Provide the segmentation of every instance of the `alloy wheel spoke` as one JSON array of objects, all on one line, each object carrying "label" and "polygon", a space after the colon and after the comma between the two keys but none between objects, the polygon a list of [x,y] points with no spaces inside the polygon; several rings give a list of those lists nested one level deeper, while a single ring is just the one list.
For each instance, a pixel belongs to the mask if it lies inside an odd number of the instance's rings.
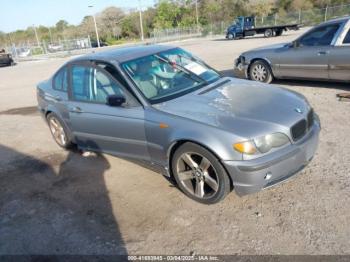
[{"label": "alloy wheel spoke", "polygon": [[58,129],[58,125],[56,121],[53,119],[52,118],[51,122],[55,129]]},{"label": "alloy wheel spoke", "polygon": [[204,172],[208,170],[208,169],[211,165],[211,164],[208,159],[207,159],[204,157],[203,157],[201,162],[199,166],[200,169]]},{"label": "alloy wheel spoke", "polygon": [[50,127],[52,134],[55,134],[57,130],[52,126],[50,126]]},{"label": "alloy wheel spoke", "polygon": [[54,118],[50,120],[50,128],[53,135],[57,143],[63,146],[66,144],[66,136],[63,128],[59,122],[55,119]]},{"label": "alloy wheel spoke", "polygon": [[63,146],[65,143],[65,135],[62,129],[60,132],[60,140]]},{"label": "alloy wheel spoke", "polygon": [[204,172],[205,183],[210,187],[216,192],[218,191],[218,184],[216,180],[215,182],[215,178],[214,180],[207,172],[205,174]]},{"label": "alloy wheel spoke", "polygon": [[54,137],[57,139],[59,139],[60,135],[60,132],[57,130],[55,130]]},{"label": "alloy wheel spoke", "polygon": [[197,197],[201,197],[201,199],[204,195],[204,181],[202,180],[198,181],[197,180],[195,190],[195,194]]},{"label": "alloy wheel spoke", "polygon": [[183,153],[182,159],[190,168],[194,170],[195,169],[199,166],[198,165],[192,158],[190,154],[186,153],[184,155]]},{"label": "alloy wheel spoke", "polygon": [[178,176],[181,181],[189,180],[193,178],[193,174],[192,170],[188,171],[185,171],[178,173]]}]

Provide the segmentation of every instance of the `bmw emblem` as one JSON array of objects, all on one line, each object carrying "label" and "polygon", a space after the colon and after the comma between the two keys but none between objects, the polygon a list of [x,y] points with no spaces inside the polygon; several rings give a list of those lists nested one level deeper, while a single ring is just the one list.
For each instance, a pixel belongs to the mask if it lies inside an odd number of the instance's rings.
[{"label": "bmw emblem", "polygon": [[296,108],[294,109],[295,111],[296,112],[300,114],[304,113],[303,112],[300,108]]}]

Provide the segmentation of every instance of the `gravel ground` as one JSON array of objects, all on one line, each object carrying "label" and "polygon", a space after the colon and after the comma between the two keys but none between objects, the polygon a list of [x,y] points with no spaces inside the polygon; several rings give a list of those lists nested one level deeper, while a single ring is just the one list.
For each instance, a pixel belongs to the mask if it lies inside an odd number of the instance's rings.
[{"label": "gravel ground", "polygon": [[[188,254],[192,252],[202,254],[350,254],[350,205],[349,201],[350,191],[350,144],[349,135],[350,103],[338,102],[335,98],[336,93],[350,88],[347,84],[298,81],[281,81],[273,83],[303,93],[321,117],[322,127],[319,149],[312,163],[293,179],[286,183],[253,195],[246,196],[241,198],[232,193],[221,203],[211,206],[200,205],[189,199],[163,177],[142,164],[120,159],[106,155],[83,157],[77,152],[65,152],[55,145],[47,127],[35,110],[35,84],[52,74],[67,58],[21,63],[14,67],[0,68],[0,254]],[[242,51],[268,44],[291,41],[300,32],[292,32],[287,35],[272,39],[254,38],[236,41],[226,41],[222,39],[199,39],[173,43],[194,53],[225,74],[230,75],[233,61]]]}]

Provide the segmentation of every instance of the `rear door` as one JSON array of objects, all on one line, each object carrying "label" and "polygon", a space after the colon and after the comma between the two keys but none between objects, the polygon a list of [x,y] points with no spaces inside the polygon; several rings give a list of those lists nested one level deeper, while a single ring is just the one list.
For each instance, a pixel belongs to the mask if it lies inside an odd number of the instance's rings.
[{"label": "rear door", "polygon": [[307,33],[297,40],[297,47],[291,46],[288,48],[282,49],[279,55],[278,75],[281,77],[321,79],[329,79],[328,65],[329,55],[334,40],[340,28],[341,23],[333,23],[314,28],[314,29]]},{"label": "rear door", "polygon": [[[70,65],[70,91],[69,114],[72,128],[77,144],[86,149],[101,151],[120,156],[135,158],[149,159],[146,143],[144,121],[144,108],[139,104],[136,101],[123,85],[120,84],[111,73],[118,73],[114,66],[109,66],[108,71],[100,67],[90,63],[79,63]],[[123,106],[117,107],[112,107],[106,104],[108,95],[121,95],[125,97],[128,103]]]},{"label": "rear door", "polygon": [[330,50],[329,59],[329,73],[330,79],[334,80],[349,81],[350,79],[350,22],[348,22],[348,25],[344,31],[344,34],[341,35],[336,45]]}]

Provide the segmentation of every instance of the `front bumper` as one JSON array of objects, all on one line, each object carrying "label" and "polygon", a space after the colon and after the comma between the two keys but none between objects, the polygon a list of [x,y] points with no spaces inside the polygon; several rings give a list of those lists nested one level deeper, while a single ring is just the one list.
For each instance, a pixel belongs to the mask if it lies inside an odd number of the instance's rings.
[{"label": "front bumper", "polygon": [[265,188],[271,187],[292,177],[304,168],[312,159],[317,149],[320,129],[320,124],[316,121],[307,134],[299,141],[291,145],[259,158],[253,160],[241,161],[223,161],[223,163],[231,177],[233,182],[235,192],[239,195],[246,195],[260,191]]},{"label": "front bumper", "polygon": [[244,57],[243,56],[239,56],[234,62],[234,66],[233,67],[235,75],[241,78],[249,78],[248,73],[248,68],[249,66],[246,62]]}]

